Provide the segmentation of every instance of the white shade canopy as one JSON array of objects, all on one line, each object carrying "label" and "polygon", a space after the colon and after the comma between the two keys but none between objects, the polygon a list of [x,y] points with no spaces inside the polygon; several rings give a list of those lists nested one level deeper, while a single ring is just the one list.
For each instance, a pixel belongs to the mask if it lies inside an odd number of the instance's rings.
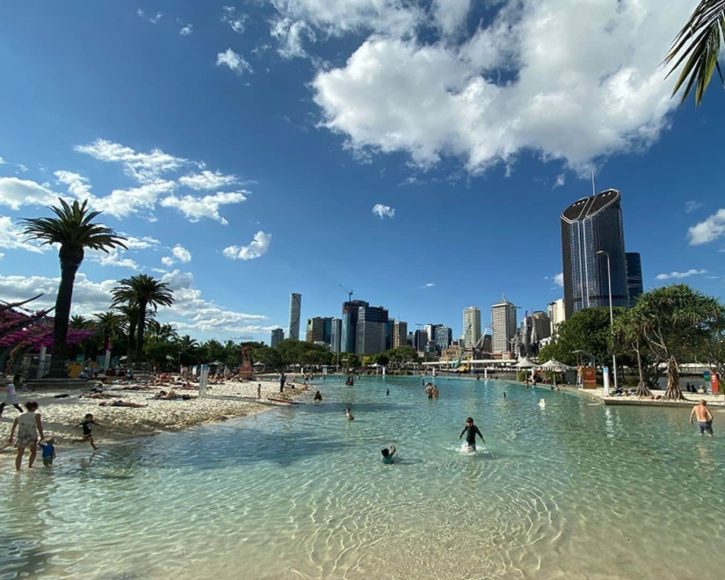
[{"label": "white shade canopy", "polygon": [[570,366],[560,362],[555,359],[552,359],[541,365],[541,368],[549,370],[555,370],[560,371],[569,370],[574,368]]},{"label": "white shade canopy", "polygon": [[537,366],[537,365],[528,359],[524,357],[520,361],[513,366],[516,368],[533,368]]}]

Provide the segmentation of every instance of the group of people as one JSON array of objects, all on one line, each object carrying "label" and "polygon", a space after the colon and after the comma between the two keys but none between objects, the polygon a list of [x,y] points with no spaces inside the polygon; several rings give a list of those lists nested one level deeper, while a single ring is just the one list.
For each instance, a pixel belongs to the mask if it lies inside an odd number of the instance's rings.
[{"label": "group of people", "polygon": [[428,398],[431,399],[437,399],[439,396],[439,391],[436,385],[432,383],[428,383],[425,388],[424,391]]}]

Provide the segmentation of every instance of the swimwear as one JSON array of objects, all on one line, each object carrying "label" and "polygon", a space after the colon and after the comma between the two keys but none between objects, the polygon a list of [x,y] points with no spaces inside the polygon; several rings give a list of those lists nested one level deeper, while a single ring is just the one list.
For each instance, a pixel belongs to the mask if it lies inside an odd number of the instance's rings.
[{"label": "swimwear", "polygon": [[710,434],[711,435],[713,435],[712,422],[713,421],[698,421],[698,425],[700,434],[704,434],[706,432]]}]

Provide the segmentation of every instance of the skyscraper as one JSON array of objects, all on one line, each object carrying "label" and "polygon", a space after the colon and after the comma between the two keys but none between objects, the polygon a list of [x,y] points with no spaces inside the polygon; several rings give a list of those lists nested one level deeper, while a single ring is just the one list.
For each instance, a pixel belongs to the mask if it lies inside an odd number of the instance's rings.
[{"label": "skyscraper", "polygon": [[639,253],[631,252],[627,252],[626,255],[627,283],[629,306],[634,306],[634,305],[639,297],[643,292],[643,283],[641,263],[641,258]]},{"label": "skyscraper", "polygon": [[271,331],[271,347],[275,347],[284,340],[284,330],[280,328],[276,328]]},{"label": "skyscraper", "polygon": [[342,324],[342,320],[338,318],[331,318],[330,344],[332,353],[337,353],[341,352],[341,344]]},{"label": "skyscraper", "polygon": [[377,354],[386,350],[386,331],[388,320],[388,311],[381,307],[371,307],[367,304],[358,308],[356,335],[355,353],[359,355]]},{"label": "skyscraper", "polygon": [[291,293],[290,306],[289,338],[295,340],[299,340],[301,306],[301,294],[297,293]]},{"label": "skyscraper", "polygon": [[342,313],[341,352],[352,353],[356,353],[356,341],[357,331],[358,311],[361,306],[369,306],[369,303],[361,300],[343,302]]},{"label": "skyscraper", "polygon": [[511,351],[511,340],[516,333],[517,328],[516,313],[516,308],[514,304],[504,299],[500,303],[492,305],[492,353],[503,353]]},{"label": "skyscraper", "polygon": [[325,342],[325,325],[326,319],[321,317],[315,317],[307,319],[306,334],[306,342],[311,343],[316,343]]},{"label": "skyscraper", "polygon": [[564,303],[564,298],[560,298],[548,304],[547,310],[550,321],[551,329],[550,335],[555,336],[558,327],[566,318]]},{"label": "skyscraper", "polygon": [[[561,216],[562,251],[565,312],[567,318],[581,309],[599,306],[609,306],[609,284],[607,258],[608,254],[611,270],[612,302],[614,306],[625,306],[629,305],[620,192],[613,189],[608,189],[593,196],[580,199],[565,209]],[[607,255],[598,255],[599,250]]]},{"label": "skyscraper", "polygon": [[479,340],[481,336],[481,324],[480,309],[474,306],[471,306],[464,309],[463,314],[463,330],[464,348],[473,348]]},{"label": "skyscraper", "polygon": [[441,351],[449,347],[452,341],[452,329],[442,324],[438,324],[433,326],[433,336],[431,340],[435,343],[439,351]]},{"label": "skyscraper", "polygon": [[393,329],[392,348],[399,348],[407,345],[407,322],[396,320],[393,325]]}]

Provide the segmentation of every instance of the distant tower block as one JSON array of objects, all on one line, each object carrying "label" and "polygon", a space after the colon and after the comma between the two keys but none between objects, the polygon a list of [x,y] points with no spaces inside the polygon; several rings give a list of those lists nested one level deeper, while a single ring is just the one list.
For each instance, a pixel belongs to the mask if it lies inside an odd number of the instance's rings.
[{"label": "distant tower block", "polygon": [[301,294],[297,293],[291,293],[290,306],[289,338],[295,340],[299,340],[301,305]]}]

